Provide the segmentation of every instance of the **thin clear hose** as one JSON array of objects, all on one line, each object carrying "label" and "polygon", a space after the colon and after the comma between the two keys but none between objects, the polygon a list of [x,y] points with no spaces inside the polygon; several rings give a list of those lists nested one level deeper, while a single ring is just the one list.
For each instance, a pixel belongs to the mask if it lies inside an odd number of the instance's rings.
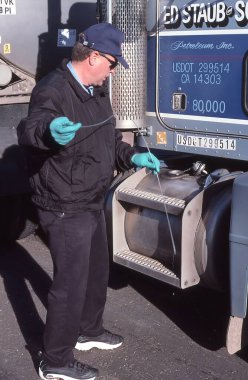
[{"label": "thin clear hose", "polygon": [[[167,220],[168,224],[169,231],[172,244],[173,250],[173,257],[172,264],[174,267],[174,259],[176,255],[176,249],[175,242],[172,231],[171,224],[170,222],[168,213],[166,204],[164,202],[164,207]],[[140,134],[141,135],[143,139],[147,149],[152,159],[152,156],[148,145],[143,135],[140,131],[138,126],[136,125]],[[158,173],[156,173],[156,175],[158,182],[161,195],[163,196],[163,194],[161,184]]]}]

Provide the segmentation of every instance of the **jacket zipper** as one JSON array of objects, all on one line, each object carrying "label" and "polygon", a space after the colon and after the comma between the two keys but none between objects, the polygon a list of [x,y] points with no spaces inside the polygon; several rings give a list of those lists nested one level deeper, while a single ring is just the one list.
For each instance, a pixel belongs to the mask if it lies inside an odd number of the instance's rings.
[{"label": "jacket zipper", "polygon": [[49,170],[50,166],[48,161],[46,171],[45,181],[45,185],[47,191],[48,189],[48,178]]}]

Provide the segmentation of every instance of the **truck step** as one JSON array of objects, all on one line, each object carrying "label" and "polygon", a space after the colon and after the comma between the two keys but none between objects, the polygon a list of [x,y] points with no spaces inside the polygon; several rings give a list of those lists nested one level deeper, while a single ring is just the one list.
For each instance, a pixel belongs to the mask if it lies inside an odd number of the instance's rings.
[{"label": "truck step", "polygon": [[166,196],[152,193],[136,189],[128,188],[121,188],[116,190],[116,198],[118,201],[122,201],[144,207],[163,212],[167,212],[176,215],[180,215],[185,207],[185,201],[183,200]]},{"label": "truck step", "polygon": [[158,261],[149,257],[148,257],[126,249],[126,250],[121,251],[114,254],[114,262],[135,270],[141,273],[145,274],[162,281],[173,285],[180,288],[180,280],[178,276],[173,272]]}]

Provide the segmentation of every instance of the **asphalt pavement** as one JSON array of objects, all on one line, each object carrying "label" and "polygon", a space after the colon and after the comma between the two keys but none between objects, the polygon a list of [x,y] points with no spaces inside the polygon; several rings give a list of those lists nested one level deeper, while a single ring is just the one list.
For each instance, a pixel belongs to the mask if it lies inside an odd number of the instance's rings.
[{"label": "asphalt pavement", "polygon": [[[99,380],[243,380],[248,378],[248,349],[244,349],[238,354],[230,356],[225,347],[225,336],[229,311],[228,296],[198,287],[182,291],[115,265],[111,272],[105,315],[105,328],[124,336],[124,344],[114,351],[101,351],[94,349],[85,353],[75,352],[76,358],[98,368],[100,372]],[[10,245],[0,245],[0,380],[38,380],[37,369],[39,358],[38,353],[42,345],[42,335],[46,312],[46,296],[51,283],[52,265],[48,249],[37,234]]]}]

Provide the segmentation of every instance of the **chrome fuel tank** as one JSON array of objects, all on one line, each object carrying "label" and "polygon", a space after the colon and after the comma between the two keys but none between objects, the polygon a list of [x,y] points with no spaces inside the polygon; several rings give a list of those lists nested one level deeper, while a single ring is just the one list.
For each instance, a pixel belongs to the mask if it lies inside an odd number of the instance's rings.
[{"label": "chrome fuel tank", "polygon": [[159,174],[159,179],[152,173],[146,173],[145,169],[140,170],[131,175],[115,186],[110,192],[106,208],[107,223],[111,232],[112,243],[113,261],[155,278],[181,288],[187,288],[201,282],[210,287],[220,289],[226,286],[228,271],[226,258],[228,254],[228,223],[230,219],[230,208],[232,183],[234,176],[228,174],[225,179],[214,182],[210,186],[205,186],[202,175],[196,175],[178,170],[172,170],[163,168]]}]

